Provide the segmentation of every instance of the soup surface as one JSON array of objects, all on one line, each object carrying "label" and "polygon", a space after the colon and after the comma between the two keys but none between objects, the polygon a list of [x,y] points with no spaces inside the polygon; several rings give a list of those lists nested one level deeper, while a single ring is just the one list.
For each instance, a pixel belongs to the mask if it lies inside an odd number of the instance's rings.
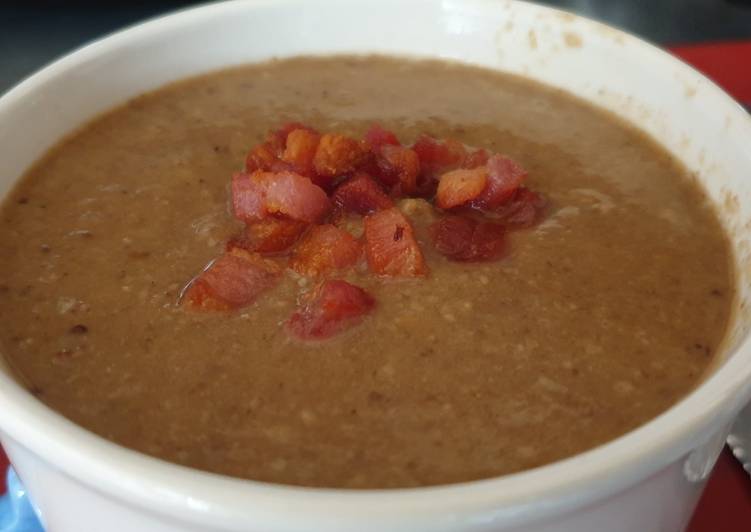
[{"label": "soup surface", "polygon": [[[17,376],[40,400],[77,423],[113,441],[154,456],[204,470],[265,481],[313,486],[365,488],[405,487],[468,481],[535,467],[602,444],[663,412],[697,384],[723,339],[733,293],[728,246],[720,226],[701,191],[667,153],[630,127],[566,94],[517,78],[455,64],[372,57],[336,57],[284,60],[223,71],[178,83],[139,97],[93,121],[55,147],[22,180],[3,205],[0,238],[0,343]],[[268,130],[290,120],[359,137],[376,120],[410,144],[422,132],[511,155],[529,171],[528,184],[549,200],[547,216],[538,226],[508,234],[510,253],[497,263],[450,262],[431,246],[425,229],[433,216],[412,199],[397,203],[412,223],[431,272],[426,278],[383,280],[356,268],[342,277],[369,290],[379,306],[358,326],[325,341],[301,344],[281,328],[310,279],[287,272],[278,287],[237,313],[195,312],[177,304],[183,285],[223,250],[224,241],[239,228],[228,208],[228,182],[251,146],[263,140]]]}]

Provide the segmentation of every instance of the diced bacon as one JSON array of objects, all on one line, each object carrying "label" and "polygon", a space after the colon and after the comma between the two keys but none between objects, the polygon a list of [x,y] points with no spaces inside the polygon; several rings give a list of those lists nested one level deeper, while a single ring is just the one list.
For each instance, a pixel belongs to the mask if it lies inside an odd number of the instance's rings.
[{"label": "diced bacon", "polygon": [[341,184],[337,187],[332,197],[333,202],[337,208],[346,212],[351,212],[364,215],[374,211],[389,208],[394,205],[392,199],[383,191],[378,183],[368,175],[364,173],[359,173]]},{"label": "diced bacon", "polygon": [[487,185],[488,177],[487,168],[483,166],[472,169],[458,169],[450,171],[442,175],[439,182],[435,200],[436,206],[443,209],[448,209],[468,203],[478,197],[483,191]]},{"label": "diced bacon", "polygon": [[329,178],[328,183],[333,177],[347,174],[353,172],[366,156],[368,152],[362,143],[352,138],[343,135],[326,133],[322,136],[316,150],[313,162],[316,173],[323,178]]},{"label": "diced bacon", "polygon": [[265,192],[259,183],[255,179],[251,179],[251,175],[256,175],[256,173],[250,174],[243,172],[236,172],[232,178],[231,191],[234,214],[239,220],[257,220],[266,216],[265,203]]},{"label": "diced bacon", "polygon": [[258,170],[278,172],[279,171],[289,170],[299,172],[307,168],[297,168],[296,161],[287,161],[283,160],[287,146],[289,134],[294,131],[302,131],[317,136],[319,135],[314,129],[296,122],[291,122],[284,125],[279,129],[268,133],[266,141],[253,148],[248,154],[246,160],[246,172],[251,173]]},{"label": "diced bacon", "polygon": [[300,274],[313,277],[322,275],[336,270],[340,270],[355,264],[361,256],[361,245],[350,233],[333,225],[327,224],[312,227],[297,247],[294,255],[290,262],[290,266]]},{"label": "diced bacon", "polygon": [[267,143],[263,143],[253,148],[248,154],[246,158],[245,167],[246,172],[251,173],[258,170],[269,171],[280,162],[273,148]]},{"label": "diced bacon", "polygon": [[543,197],[525,187],[519,187],[505,204],[493,211],[491,215],[508,227],[517,228],[526,228],[535,225],[543,216],[547,203]]},{"label": "diced bacon", "polygon": [[414,234],[411,224],[397,207],[376,212],[367,216],[364,221],[364,230],[366,254],[369,267],[376,274],[384,276],[420,276],[428,274],[428,269]]},{"label": "diced bacon", "polygon": [[314,129],[298,122],[289,122],[284,124],[278,129],[274,131],[270,131],[267,136],[266,144],[267,144],[274,149],[277,156],[281,157],[286,148],[290,133],[297,130],[305,131],[317,135],[319,133]]},{"label": "diced bacon", "polygon": [[261,180],[265,184],[266,196],[266,210],[270,213],[279,213],[297,220],[314,223],[323,219],[330,209],[330,202],[324,190],[314,184],[308,179],[292,172],[282,172],[273,174],[265,174],[266,177]]},{"label": "diced bacon", "polygon": [[466,156],[466,149],[462,143],[454,139],[449,139],[442,143],[427,135],[423,134],[417,140],[412,148],[417,154],[423,171],[430,174],[439,171],[443,171],[461,166]]},{"label": "diced bacon", "polygon": [[286,144],[281,159],[290,164],[296,173],[304,176],[311,177],[315,183],[315,178],[313,166],[313,161],[320,138],[317,133],[304,129],[295,129],[290,132],[286,138]]},{"label": "diced bacon", "polygon": [[381,146],[388,145],[400,146],[400,143],[396,135],[393,132],[383,129],[379,123],[374,123],[365,134],[365,141],[370,147],[371,151],[378,153]]},{"label": "diced bacon", "polygon": [[189,285],[182,297],[182,303],[192,308],[203,310],[235,310],[249,305],[263,292],[276,284],[281,274],[281,268],[274,262],[254,253],[249,253],[240,249],[233,249],[218,258]]},{"label": "diced bacon", "polygon": [[249,175],[245,173],[237,173],[233,176],[232,187],[232,197],[235,216],[239,219],[248,222],[259,220],[274,214],[285,215],[296,220],[313,223],[320,221],[329,211],[330,203],[324,190],[314,184],[307,178],[289,171],[275,172],[257,171]]},{"label": "diced bacon", "polygon": [[302,340],[322,340],[330,337],[356,325],[369,313],[374,309],[376,303],[373,297],[361,288],[341,280],[329,280],[322,283],[315,288],[287,322],[287,330],[295,337]]},{"label": "diced bacon", "polygon": [[490,155],[486,150],[481,148],[473,152],[468,154],[463,163],[461,167],[470,169],[475,168],[486,165],[490,156]]},{"label": "diced bacon", "polygon": [[397,192],[401,194],[411,195],[415,193],[417,189],[417,178],[420,171],[420,163],[416,152],[412,149],[399,146],[385,145],[380,148],[376,161],[381,181],[390,186],[398,187]]},{"label": "diced bacon", "polygon": [[489,158],[487,165],[488,173],[488,183],[486,188],[478,198],[473,202],[473,206],[486,210],[493,210],[500,206],[510,198],[526,177],[527,173],[523,168],[510,158],[500,155],[494,155]]},{"label": "diced bacon", "polygon": [[307,228],[307,223],[285,218],[269,217],[258,221],[247,224],[243,232],[227,242],[226,249],[240,248],[249,251],[256,251],[262,253],[277,253],[285,251],[293,245]]},{"label": "diced bacon", "polygon": [[431,226],[431,232],[434,244],[437,251],[452,260],[468,262],[490,261],[498,258],[502,255],[505,248],[504,227],[499,224],[488,222],[479,222],[475,219],[452,215],[443,218]]}]

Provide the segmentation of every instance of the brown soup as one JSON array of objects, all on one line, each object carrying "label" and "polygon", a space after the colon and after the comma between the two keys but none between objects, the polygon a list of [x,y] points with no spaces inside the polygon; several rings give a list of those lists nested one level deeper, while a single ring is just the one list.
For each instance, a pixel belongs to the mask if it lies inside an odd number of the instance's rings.
[{"label": "brown soup", "polygon": [[[17,376],[39,399],[73,421],[114,442],[166,460],[214,472],[270,482],[326,487],[389,488],[452,483],[501,475],[545,464],[600,445],[642,424],[674,404],[700,381],[724,337],[734,291],[728,243],[704,194],[669,154],[636,130],[568,94],[515,77],[450,63],[370,57],[336,57],[283,60],[213,73],[147,93],[93,121],[52,149],[22,180],[3,205],[0,236],[0,343]],[[546,218],[534,228],[509,233],[509,255],[495,263],[450,262],[431,246],[426,228],[434,216],[419,200],[400,200],[399,207],[410,219],[431,271],[424,279],[383,280],[355,267],[341,276],[367,289],[379,301],[376,309],[356,327],[323,342],[296,342],[280,327],[311,280],[287,271],[278,287],[239,312],[192,312],[177,303],[182,286],[220,252],[237,225],[228,208],[228,179],[269,129],[292,119],[321,129],[360,136],[376,120],[410,143],[422,132],[511,155],[529,170],[528,183],[550,202]]]}]

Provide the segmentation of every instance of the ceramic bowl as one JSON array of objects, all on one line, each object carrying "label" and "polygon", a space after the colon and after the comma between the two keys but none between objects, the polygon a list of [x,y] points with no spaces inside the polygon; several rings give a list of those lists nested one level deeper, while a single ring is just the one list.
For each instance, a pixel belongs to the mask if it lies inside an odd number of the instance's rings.
[{"label": "ceramic bowl", "polygon": [[89,45],[44,68],[0,98],[0,196],[5,194],[22,173],[61,137],[94,116],[142,92],[182,78],[233,65],[300,54],[376,53],[451,59],[526,76],[570,92],[610,110],[647,131],[690,168],[716,204],[733,243],[739,290],[725,354],[707,380],[685,399],[651,422],[601,447],[547,466],[503,477],[448,486],[404,490],[354,491],[286,487],[224,477],[174,465],[122,448],[80,428],[44,406],[13,380],[5,366],[0,373],[0,438],[49,531],[197,531],[314,532],[566,531],[591,532],[675,531],[684,528],[725,439],[730,423],[751,394],[751,359],[749,297],[751,266],[751,118],[713,83],[663,51],[621,31],[559,11],[520,2],[471,0],[259,0],[213,4],[149,21]]}]

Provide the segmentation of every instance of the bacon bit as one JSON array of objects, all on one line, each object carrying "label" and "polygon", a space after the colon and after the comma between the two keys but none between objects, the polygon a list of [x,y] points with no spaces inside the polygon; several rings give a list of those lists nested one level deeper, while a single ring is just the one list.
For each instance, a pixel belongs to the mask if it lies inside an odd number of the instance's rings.
[{"label": "bacon bit", "polygon": [[313,163],[316,173],[323,178],[328,178],[327,183],[331,182],[331,178],[353,172],[365,158],[367,151],[361,142],[343,135],[326,133],[322,136],[314,156]]},{"label": "bacon bit", "polygon": [[371,151],[377,154],[382,146],[387,145],[400,146],[400,143],[396,135],[390,131],[383,129],[380,124],[374,123],[366,133],[364,138],[366,143],[370,146]]},{"label": "bacon bit", "polygon": [[481,148],[467,155],[462,165],[465,168],[471,169],[486,165],[490,156],[486,150]]},{"label": "bacon bit", "polygon": [[318,134],[314,129],[299,123],[292,122],[284,125],[278,130],[269,132],[266,141],[252,149],[249,153],[246,159],[246,172],[251,173],[258,170],[277,172],[287,170],[300,171],[293,163],[297,161],[290,162],[282,160],[287,146],[289,134],[295,130],[303,131],[317,136]]},{"label": "bacon bit", "polygon": [[299,244],[290,263],[290,267],[302,275],[313,277],[322,275],[335,270],[340,270],[355,264],[361,256],[361,245],[351,234],[330,224],[314,226]]},{"label": "bacon bit", "polygon": [[394,207],[368,215],[364,220],[364,231],[367,260],[371,270],[377,274],[384,276],[422,276],[428,274],[428,269],[414,234],[411,224],[398,208]]},{"label": "bacon bit", "polygon": [[270,217],[253,223],[247,224],[242,234],[232,238],[228,241],[226,247],[227,251],[236,248],[263,253],[277,253],[285,251],[293,245],[307,228],[307,223],[284,218]]},{"label": "bacon bit", "polygon": [[474,207],[486,210],[492,210],[497,208],[510,199],[513,194],[527,176],[527,172],[523,168],[510,158],[500,155],[493,155],[488,161],[487,165],[488,175],[488,180],[487,187],[473,203]]},{"label": "bacon bit", "polygon": [[234,213],[238,219],[248,222],[256,221],[274,214],[286,215],[293,219],[313,223],[320,221],[330,211],[330,203],[324,190],[314,184],[307,178],[292,172],[267,172],[257,171],[249,175],[243,172],[234,174],[232,182],[232,194]]},{"label": "bacon bit", "polygon": [[266,141],[276,148],[279,155],[284,151],[289,141],[289,135],[294,131],[305,131],[317,135],[319,134],[315,129],[298,122],[289,122],[284,124],[281,128],[273,132],[270,132]]},{"label": "bacon bit", "polygon": [[498,258],[502,255],[505,248],[504,229],[503,225],[487,222],[479,222],[474,219],[454,215],[445,217],[431,225],[431,233],[435,247],[438,252],[452,260],[466,262],[490,261]]},{"label": "bacon bit", "polygon": [[492,213],[494,217],[507,226],[515,228],[527,228],[536,224],[542,217],[547,206],[547,201],[540,195],[532,191],[525,187],[519,187],[514,193],[508,202],[497,209]]},{"label": "bacon bit", "polygon": [[386,185],[397,187],[396,194],[402,194],[413,195],[417,190],[417,178],[420,171],[420,162],[417,154],[414,150],[399,146],[385,145],[380,148],[380,152],[376,158],[376,162],[379,170],[379,176]]},{"label": "bacon bit", "polygon": [[275,262],[263,258],[259,255],[235,248],[218,258],[189,285],[182,297],[182,304],[198,310],[217,311],[226,311],[238,309],[249,305],[264,291],[275,285],[281,275],[281,269]]},{"label": "bacon bit", "polygon": [[367,174],[363,173],[358,173],[337,187],[332,197],[334,203],[338,209],[348,212],[352,212],[363,215],[378,210],[389,208],[394,205],[392,199],[385,194],[378,183]]},{"label": "bacon bit", "polygon": [[[231,193],[234,213],[237,218],[241,220],[255,220],[260,219],[266,216],[265,205],[265,193],[256,180],[252,179],[250,175],[244,172],[237,172],[232,176]],[[252,175],[256,175],[255,171]]]},{"label": "bacon bit", "polygon": [[274,149],[266,142],[255,147],[248,153],[245,164],[246,172],[251,173],[258,170],[269,171],[279,162]]},{"label": "bacon bit", "polygon": [[281,158],[284,161],[290,164],[296,173],[304,176],[311,177],[314,182],[316,182],[316,176],[314,175],[313,160],[319,143],[320,137],[317,133],[304,129],[294,129],[286,136],[286,146]]},{"label": "bacon bit", "polygon": [[367,314],[372,311],[375,306],[375,299],[361,288],[341,280],[328,280],[317,286],[308,296],[295,313],[291,316],[286,325],[287,329],[292,335],[301,340],[323,340],[354,326]]},{"label": "bacon bit", "polygon": [[488,174],[487,169],[485,166],[472,169],[459,169],[448,172],[442,175],[439,182],[435,200],[436,206],[443,209],[448,209],[462,205],[471,201],[478,197],[486,187],[488,180]]},{"label": "bacon bit", "polygon": [[418,155],[421,167],[425,173],[432,173],[458,167],[462,164],[466,156],[466,149],[462,143],[454,139],[448,139],[443,143],[441,143],[431,136],[423,134],[417,140],[412,148]]}]

